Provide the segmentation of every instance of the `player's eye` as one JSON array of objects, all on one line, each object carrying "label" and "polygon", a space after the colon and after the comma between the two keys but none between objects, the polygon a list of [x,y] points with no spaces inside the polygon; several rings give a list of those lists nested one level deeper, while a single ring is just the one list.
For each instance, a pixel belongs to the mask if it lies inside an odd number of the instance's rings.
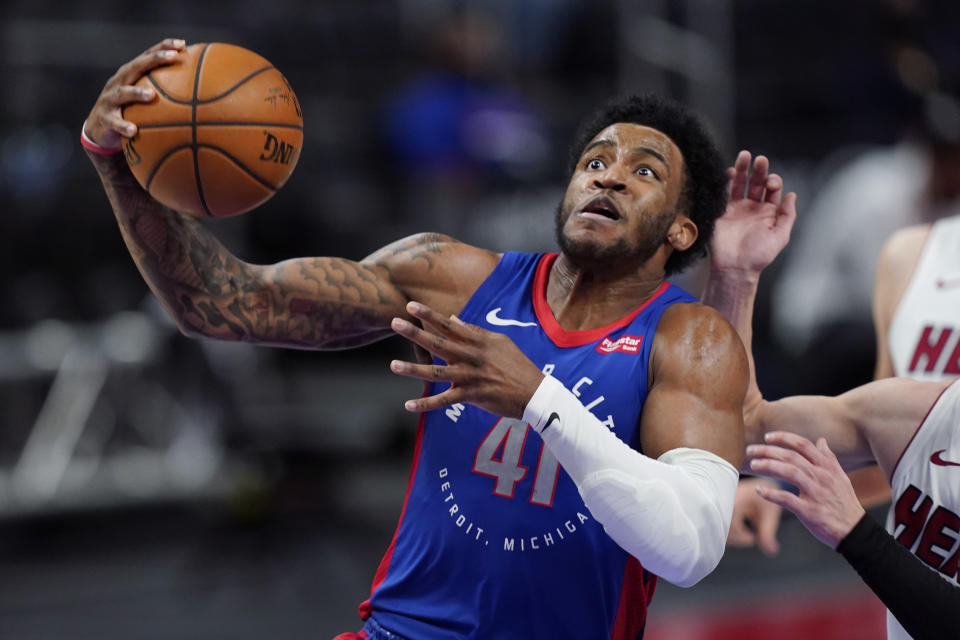
[{"label": "player's eye", "polygon": [[644,177],[649,177],[658,178],[657,174],[650,168],[645,166],[643,167],[639,167],[636,171],[637,174]]},{"label": "player's eye", "polygon": [[603,161],[597,158],[589,160],[587,164],[587,168],[593,170],[603,170],[606,166]]}]

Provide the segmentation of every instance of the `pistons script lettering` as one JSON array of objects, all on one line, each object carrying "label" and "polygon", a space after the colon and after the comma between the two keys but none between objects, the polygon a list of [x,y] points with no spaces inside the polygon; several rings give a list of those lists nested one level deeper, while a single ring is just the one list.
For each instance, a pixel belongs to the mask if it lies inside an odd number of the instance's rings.
[{"label": "pistons script lettering", "polygon": [[274,135],[267,131],[263,131],[265,138],[263,151],[259,158],[260,160],[273,162],[283,164],[290,164],[295,156],[296,151],[296,147],[292,144],[279,139]]},{"label": "pistons script lettering", "polygon": [[916,556],[951,580],[958,580],[958,563],[960,563],[960,547],[957,543],[960,532],[960,516],[945,507],[937,505],[935,509],[933,500],[914,485],[910,485],[897,499],[894,510],[894,534],[898,542],[911,549]]}]

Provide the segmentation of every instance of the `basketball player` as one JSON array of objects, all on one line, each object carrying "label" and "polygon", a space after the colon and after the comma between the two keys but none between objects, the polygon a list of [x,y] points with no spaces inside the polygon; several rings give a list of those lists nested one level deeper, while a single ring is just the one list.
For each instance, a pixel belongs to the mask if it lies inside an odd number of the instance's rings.
[{"label": "basketball player", "polygon": [[[875,381],[836,397],[794,396],[771,402],[762,398],[753,372],[743,408],[748,444],[747,452],[750,470],[787,481],[799,488],[798,496],[778,488],[759,487],[760,496],[795,512],[817,538],[841,552],[888,608],[887,626],[889,639],[956,637],[953,613],[960,607],[958,576],[960,560],[960,423],[960,384],[893,378]],[[703,301],[722,311],[745,341],[752,373],[751,320],[759,275],[787,242],[792,219],[760,207],[753,215],[743,208],[729,211],[719,222],[711,244],[712,270]],[[887,518],[886,533],[865,513],[842,469],[853,470],[875,462],[890,480],[895,499]],[[749,166],[749,155],[741,151],[733,189],[742,188],[743,169]]]},{"label": "basketball player", "polygon": [[877,358],[875,378],[898,376],[932,380],[954,378],[960,375],[960,215],[940,219],[933,223],[909,227],[896,232],[885,244],[879,257],[874,289],[874,320],[877,331]]},{"label": "basketball player", "polygon": [[[960,214],[900,229],[885,242],[878,259],[873,290],[873,317],[876,334],[877,353],[874,379],[896,376],[925,380],[947,380],[960,376]],[[932,124],[927,124],[924,138],[930,157],[930,175],[922,190],[927,200],[917,203],[917,209],[928,219],[947,210],[950,202],[955,202],[960,186],[960,142],[937,135]],[[757,545],[768,554],[777,550],[776,531],[780,515],[747,493],[763,480],[750,480],[738,489],[729,543],[738,546]],[[890,487],[881,470],[869,467],[851,474],[857,494],[865,506],[878,505],[891,499]],[[745,520],[754,524],[753,531],[743,524]]]},{"label": "basketball player", "polygon": [[[131,86],[144,74],[175,59],[185,43],[167,39],[121,67],[103,88],[85,124],[83,139],[107,193],[129,251],[151,289],[186,335],[310,349],[340,349],[366,344],[399,333],[437,356],[431,365],[391,362],[393,372],[428,380],[426,395],[406,405],[421,414],[408,490],[396,534],[374,578],[371,596],[360,608],[364,629],[341,638],[639,638],[658,576],[682,586],[694,585],[714,568],[722,556],[743,449],[742,402],[749,374],[742,346],[730,323],[664,279],[701,256],[726,202],[724,169],[713,143],[695,117],[676,104],[637,96],[603,108],[584,124],[572,147],[569,184],[555,215],[560,254],[498,254],[436,234],[416,235],[396,242],[357,262],[335,257],[294,259],[266,266],[241,262],[196,222],[163,208],[142,190],[115,149],[137,129],[122,119],[121,106],[154,97]],[[761,189],[779,192],[779,177],[755,171]],[[757,204],[746,196],[728,205],[734,209]],[[778,208],[790,209],[792,195]]]}]

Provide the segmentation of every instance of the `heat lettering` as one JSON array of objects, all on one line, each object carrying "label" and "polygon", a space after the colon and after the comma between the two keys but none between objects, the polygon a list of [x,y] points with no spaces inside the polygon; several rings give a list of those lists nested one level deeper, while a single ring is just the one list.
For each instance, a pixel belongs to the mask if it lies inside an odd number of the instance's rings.
[{"label": "heat lettering", "polygon": [[[942,506],[938,506],[926,525],[919,545],[915,553],[919,558],[932,567],[939,568],[946,558],[935,551],[933,547],[938,547],[948,553],[957,541],[956,534],[960,534],[960,517]],[[947,535],[947,532],[952,532],[954,536]]]},{"label": "heat lettering", "polygon": [[925,496],[920,504],[914,508],[918,500],[923,494],[916,486],[910,485],[903,493],[897,501],[894,513],[895,518],[894,525],[894,533],[901,525],[905,526],[895,538],[908,549],[912,548],[923,529],[924,524],[931,508],[932,501],[929,497]]},{"label": "heat lettering", "polygon": [[952,328],[947,327],[941,330],[935,342],[931,342],[931,336],[933,332],[933,327],[928,325],[924,327],[921,335],[917,343],[909,368],[910,373],[916,371],[921,357],[926,357],[926,365],[923,371],[928,373],[933,371],[947,341],[953,332]]}]

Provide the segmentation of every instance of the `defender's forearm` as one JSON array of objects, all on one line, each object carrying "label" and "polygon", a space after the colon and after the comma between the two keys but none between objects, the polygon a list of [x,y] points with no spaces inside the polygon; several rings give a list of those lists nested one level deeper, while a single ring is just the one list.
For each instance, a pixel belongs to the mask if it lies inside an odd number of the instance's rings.
[{"label": "defender's forearm", "polygon": [[748,362],[749,372],[749,381],[744,403],[745,422],[749,416],[763,401],[757,382],[754,356],[752,352],[752,326],[754,306],[759,278],[759,274],[731,273],[719,270],[712,270],[702,297],[702,302],[720,312],[733,326],[743,343]]},{"label": "defender's forearm", "polygon": [[340,349],[362,345],[390,335],[389,321],[406,302],[379,287],[371,267],[335,257],[290,261],[269,267],[247,264],[233,255],[197,221],[168,210],[147,195],[130,173],[121,154],[107,156],[88,153],[101,178],[128,249],[144,279],[182,331],[187,334],[299,348]]}]

